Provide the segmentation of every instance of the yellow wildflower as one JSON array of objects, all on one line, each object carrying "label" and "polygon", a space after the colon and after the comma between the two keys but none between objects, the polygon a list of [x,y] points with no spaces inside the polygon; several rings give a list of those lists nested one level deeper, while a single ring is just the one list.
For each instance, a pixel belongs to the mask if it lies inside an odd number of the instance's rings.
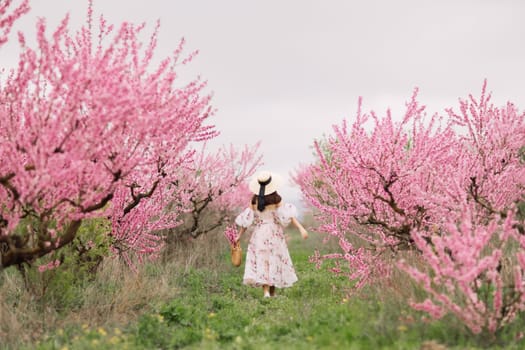
[{"label": "yellow wildflower", "polygon": [[115,344],[119,343],[120,339],[116,336],[112,336],[109,340],[110,343],[114,345]]}]

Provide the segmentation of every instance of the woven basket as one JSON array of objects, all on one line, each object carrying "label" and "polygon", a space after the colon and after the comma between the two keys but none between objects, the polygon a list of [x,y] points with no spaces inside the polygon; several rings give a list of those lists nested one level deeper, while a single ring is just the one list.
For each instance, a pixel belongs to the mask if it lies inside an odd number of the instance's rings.
[{"label": "woven basket", "polygon": [[231,246],[231,258],[232,264],[236,267],[240,266],[242,262],[242,250],[241,246],[239,242],[237,242],[237,243]]}]

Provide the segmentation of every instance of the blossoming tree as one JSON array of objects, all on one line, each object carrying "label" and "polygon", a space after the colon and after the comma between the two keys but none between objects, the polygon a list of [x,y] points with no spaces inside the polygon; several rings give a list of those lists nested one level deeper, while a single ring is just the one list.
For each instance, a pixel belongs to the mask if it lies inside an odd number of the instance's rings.
[{"label": "blossoming tree", "polygon": [[388,274],[393,266],[386,262],[408,255],[415,255],[419,265],[411,266],[410,259],[402,260],[398,266],[419,282],[430,296],[423,303],[414,301],[413,306],[438,318],[451,311],[474,332],[486,330],[493,333],[512,320],[525,306],[524,258],[525,240],[518,204],[525,199],[523,149],[525,142],[525,115],[511,103],[497,109],[491,102],[484,84],[480,100],[473,97],[460,101],[459,113],[449,108],[445,119],[434,116],[427,119],[414,94],[401,121],[395,123],[389,111],[383,119],[373,113],[363,114],[359,108],[355,122],[350,127],[344,121],[325,142],[316,144],[318,161],[299,170],[295,178],[308,202],[318,210],[322,223],[320,230],[336,237],[342,251],[322,256],[317,254],[312,258],[319,263],[326,259],[340,261],[334,271],[348,274],[358,288]]},{"label": "blossoming tree", "polygon": [[[124,211],[137,207],[143,199],[154,195],[175,179],[179,167],[193,156],[187,148],[190,143],[208,139],[216,135],[213,127],[204,125],[211,112],[210,96],[204,93],[205,83],[197,79],[185,84],[178,84],[177,69],[192,58],[182,58],[182,42],[172,55],[154,65],[154,56],[158,26],[147,45],[143,46],[140,39],[144,26],[125,23],[116,28],[100,18],[98,35],[92,34],[93,18],[90,4],[87,23],[77,33],[69,34],[67,15],[51,36],[47,36],[44,18],[37,23],[37,48],[27,47],[23,33],[19,35],[21,51],[18,68],[10,73],[0,89],[0,247],[2,267],[29,262],[60,248],[73,240],[83,219],[105,214],[114,198],[113,206],[121,206]],[[143,244],[144,238],[132,244]]]},{"label": "blossoming tree", "polygon": [[165,243],[190,237],[195,238],[223,226],[229,220],[231,211],[249,199],[249,191],[246,185],[247,180],[261,164],[261,157],[258,153],[258,144],[252,147],[245,146],[242,151],[232,146],[222,147],[215,152],[207,152],[204,146],[201,151],[192,153],[191,157],[175,171],[170,182],[167,182],[149,198],[144,198],[135,208],[126,204],[129,196],[124,188],[116,192],[110,214],[112,221],[112,236],[114,240],[114,248],[127,260],[129,265],[133,267],[129,252],[131,252],[141,260],[145,257],[154,257],[160,252]]},{"label": "blossoming tree", "polygon": [[251,147],[246,146],[242,149],[237,149],[232,145],[222,147],[215,152],[209,153],[204,150],[196,154],[193,162],[189,168],[182,171],[187,173],[181,175],[177,186],[184,189],[184,193],[188,200],[188,210],[184,225],[178,229],[180,235],[190,235],[194,238],[220,227],[230,219],[230,214],[250,200],[250,192],[247,186],[247,180],[262,163],[262,158],[258,153],[259,143]]}]

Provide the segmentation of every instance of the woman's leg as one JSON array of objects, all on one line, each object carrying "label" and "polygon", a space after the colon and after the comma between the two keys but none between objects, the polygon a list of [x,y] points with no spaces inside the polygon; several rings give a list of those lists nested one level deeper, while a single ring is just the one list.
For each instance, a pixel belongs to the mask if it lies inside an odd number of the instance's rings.
[{"label": "woman's leg", "polygon": [[263,296],[266,297],[270,297],[270,290],[269,292],[270,287],[267,285],[263,285]]},{"label": "woman's leg", "polygon": [[273,297],[275,296],[275,286],[270,286],[269,289],[270,296]]}]

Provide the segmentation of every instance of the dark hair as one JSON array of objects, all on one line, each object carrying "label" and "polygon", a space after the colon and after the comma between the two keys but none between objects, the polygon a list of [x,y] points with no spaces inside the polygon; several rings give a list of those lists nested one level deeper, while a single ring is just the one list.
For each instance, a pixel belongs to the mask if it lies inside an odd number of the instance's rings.
[{"label": "dark hair", "polygon": [[[264,206],[275,204],[279,204],[280,203],[282,199],[280,195],[275,191],[275,192],[269,194],[264,196],[264,201],[265,205]],[[258,196],[254,194],[252,197],[251,203],[252,205],[256,205]],[[262,211],[265,209],[261,210]]]}]

